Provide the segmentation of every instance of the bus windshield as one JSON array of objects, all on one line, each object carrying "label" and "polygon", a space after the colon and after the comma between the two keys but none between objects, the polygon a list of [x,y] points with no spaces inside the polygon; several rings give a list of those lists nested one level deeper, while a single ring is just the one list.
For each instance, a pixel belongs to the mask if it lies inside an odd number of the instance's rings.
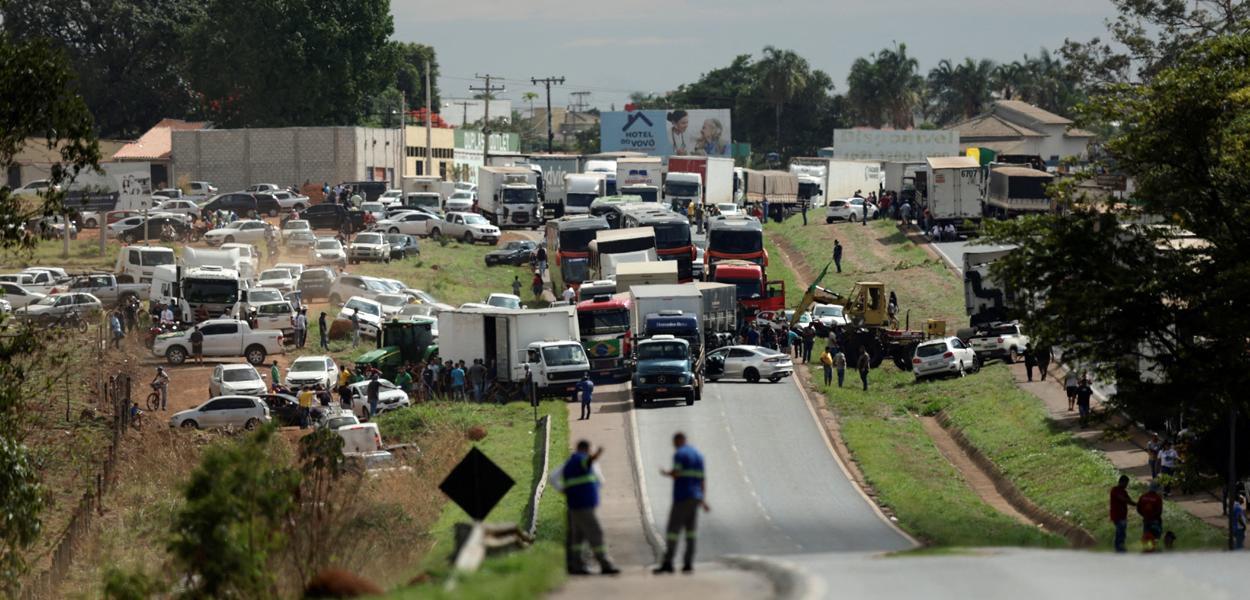
[{"label": "bus windshield", "polygon": [[587,258],[564,258],[561,263],[560,269],[562,280],[566,283],[580,283],[588,278],[589,263]]},{"label": "bus windshield", "polygon": [[683,223],[670,223],[668,224],[655,224],[650,226],[655,230],[656,242],[656,247],[660,249],[667,249],[684,247],[691,245],[691,238],[690,227]]},{"label": "bus windshield", "polygon": [[582,336],[607,333],[614,333],[625,331],[629,328],[629,312],[623,308],[608,310],[586,310],[578,312],[579,331]]},{"label": "bus windshield", "polygon": [[762,233],[758,231],[728,230],[719,230],[713,229],[708,236],[708,249],[714,251],[730,254],[746,254],[759,252],[763,250],[763,244]]},{"label": "bus windshield", "polygon": [[589,243],[594,240],[598,230],[586,228],[587,229],[575,229],[561,230],[559,233],[559,250],[569,252],[585,252],[588,248]]}]

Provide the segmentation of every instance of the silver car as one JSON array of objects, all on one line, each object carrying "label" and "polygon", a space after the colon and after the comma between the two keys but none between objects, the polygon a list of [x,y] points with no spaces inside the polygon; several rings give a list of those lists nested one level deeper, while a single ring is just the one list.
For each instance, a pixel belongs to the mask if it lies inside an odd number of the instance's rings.
[{"label": "silver car", "polygon": [[719,367],[705,368],[705,379],[713,382],[719,379],[742,379],[755,384],[764,378],[775,383],[786,377],[793,375],[794,367],[790,356],[781,352],[764,347],[748,345],[736,345],[719,348],[707,354],[705,365],[723,365]]},{"label": "silver car", "polygon": [[265,403],[256,396],[217,396],[195,408],[175,413],[170,420],[170,427],[200,429],[226,427],[238,427],[253,430],[256,426],[269,423],[271,418],[269,409]]}]

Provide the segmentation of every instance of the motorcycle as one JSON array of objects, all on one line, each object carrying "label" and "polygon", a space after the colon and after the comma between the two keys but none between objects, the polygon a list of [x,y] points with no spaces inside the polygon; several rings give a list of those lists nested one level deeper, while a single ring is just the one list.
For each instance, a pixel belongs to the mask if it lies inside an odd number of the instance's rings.
[{"label": "motorcycle", "polygon": [[145,334],[144,343],[149,350],[154,346],[155,339],[162,334],[180,331],[184,328],[179,323],[162,325],[158,323],[150,327]]}]

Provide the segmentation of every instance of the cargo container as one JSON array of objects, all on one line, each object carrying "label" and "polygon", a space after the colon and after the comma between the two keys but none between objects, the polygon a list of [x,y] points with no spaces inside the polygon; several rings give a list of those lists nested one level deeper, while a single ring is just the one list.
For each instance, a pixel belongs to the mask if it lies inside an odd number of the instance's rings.
[{"label": "cargo container", "polygon": [[616,287],[616,292],[621,293],[628,292],[632,286],[642,285],[678,284],[678,264],[674,261],[657,261],[652,262],[625,263],[617,266],[615,275]]},{"label": "cargo container", "polygon": [[925,179],[927,183],[922,206],[927,209],[928,219],[924,225],[928,228],[934,225],[943,226],[951,224],[961,228],[967,223],[978,224],[983,214],[982,201],[985,191],[984,169],[975,158],[966,157],[940,157],[928,158]]},{"label": "cargo container", "polygon": [[1021,214],[1048,212],[1053,206],[1046,189],[1053,180],[1053,176],[1048,173],[1021,166],[1003,165],[991,165],[989,188],[986,198],[985,207],[987,215],[1006,218]]},{"label": "cargo container", "polygon": [[[674,156],[669,158],[664,188],[664,200],[680,211],[685,211],[688,203],[693,200],[701,201],[704,205],[734,202],[734,164],[731,158]],[[680,175],[681,173],[696,174],[699,179]]]},{"label": "cargo container", "polygon": [[540,196],[544,207],[545,215],[548,219],[563,216],[566,190],[565,185],[565,175],[581,173],[582,158],[578,155],[564,154],[532,154],[517,163],[533,165],[541,168],[542,173],[540,189]]},{"label": "cargo container", "polygon": [[524,167],[479,167],[478,186],[478,209],[489,220],[500,227],[529,227],[536,228],[542,224],[542,209],[538,199],[537,184],[537,173],[527,166]]},{"label": "cargo container", "polygon": [[564,180],[565,197],[561,211],[561,215],[589,214],[591,204],[597,199],[607,195],[607,186],[606,175],[602,173],[566,174]]},{"label": "cargo container", "polygon": [[660,192],[663,181],[663,163],[659,157],[644,157],[640,158],[624,158],[618,159],[616,169],[617,189],[620,194],[641,196],[645,202],[657,202],[660,196]]}]

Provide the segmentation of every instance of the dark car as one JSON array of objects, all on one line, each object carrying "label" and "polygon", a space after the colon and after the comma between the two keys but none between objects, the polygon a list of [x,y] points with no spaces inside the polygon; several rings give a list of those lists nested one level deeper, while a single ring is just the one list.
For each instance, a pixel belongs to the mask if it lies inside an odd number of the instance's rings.
[{"label": "dark car", "polygon": [[523,240],[509,242],[503,247],[486,254],[484,258],[486,266],[491,266],[499,264],[522,265],[527,264],[538,247],[537,242]]},{"label": "dark car", "polygon": [[364,213],[357,210],[350,210],[343,205],[332,203],[322,203],[307,208],[300,214],[301,218],[309,221],[311,227],[315,229],[329,229],[351,233],[364,230]]},{"label": "dark car", "polygon": [[297,288],[305,298],[328,298],[336,279],[334,272],[327,268],[308,268],[301,272],[297,285]]},{"label": "dark car", "polygon": [[201,215],[220,210],[231,211],[242,217],[257,217],[265,215],[272,217],[278,216],[282,209],[276,198],[269,194],[241,192],[233,192],[218,195],[201,207]]},{"label": "dark car", "polygon": [[[271,417],[280,426],[301,426],[301,415],[297,397],[283,393],[268,393],[258,396],[269,407]],[[314,400],[314,404],[310,412],[310,422],[315,423],[320,422],[324,413],[324,408]],[[333,400],[337,403],[337,397]]]},{"label": "dark car", "polygon": [[146,226],[142,224],[118,232],[118,239],[124,243],[130,244],[141,241],[170,241],[186,239],[191,229],[187,223],[177,217],[153,217],[148,219]]},{"label": "dark car", "polygon": [[344,182],[343,185],[350,190],[350,195],[359,194],[364,201],[375,201],[384,193],[389,189],[389,183],[385,181],[359,181],[355,182]]},{"label": "dark car", "polygon": [[410,256],[419,255],[419,244],[416,237],[408,234],[385,234],[386,242],[390,245],[392,259],[405,259]]}]

